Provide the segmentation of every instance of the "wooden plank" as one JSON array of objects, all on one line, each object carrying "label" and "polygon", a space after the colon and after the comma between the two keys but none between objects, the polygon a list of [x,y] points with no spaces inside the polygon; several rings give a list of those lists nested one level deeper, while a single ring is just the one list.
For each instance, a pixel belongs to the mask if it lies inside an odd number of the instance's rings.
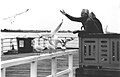
[{"label": "wooden plank", "polygon": [[6,68],[2,68],[1,71],[1,77],[5,77],[6,75]]},{"label": "wooden plank", "polygon": [[73,77],[73,56],[74,55],[70,54],[67,56],[69,57],[69,61],[68,65],[70,70],[69,77]]},{"label": "wooden plank", "polygon": [[32,61],[34,62],[31,62],[30,75],[30,77],[37,77],[37,61]]},{"label": "wooden plank", "polygon": [[52,77],[56,77],[57,69],[57,61],[56,57],[53,57],[52,60],[51,66],[52,65],[51,69],[51,73]]}]

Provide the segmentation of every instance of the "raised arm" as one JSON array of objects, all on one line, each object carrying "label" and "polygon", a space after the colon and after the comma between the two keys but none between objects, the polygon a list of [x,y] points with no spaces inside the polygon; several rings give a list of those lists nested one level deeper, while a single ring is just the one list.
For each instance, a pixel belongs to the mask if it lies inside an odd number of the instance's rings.
[{"label": "raised arm", "polygon": [[81,22],[83,21],[83,17],[74,17],[68,14],[63,10],[60,10],[60,12],[72,21]]}]

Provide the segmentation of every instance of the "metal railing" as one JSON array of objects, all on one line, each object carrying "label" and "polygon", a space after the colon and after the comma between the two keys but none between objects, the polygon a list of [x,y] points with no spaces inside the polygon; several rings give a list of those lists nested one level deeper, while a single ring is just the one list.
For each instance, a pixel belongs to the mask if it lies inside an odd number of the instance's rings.
[{"label": "metal railing", "polygon": [[[69,73],[69,77],[73,77],[74,73],[73,75],[73,53],[74,55],[77,51],[75,48],[74,50],[70,50],[55,52],[57,53],[48,54],[44,54],[32,56],[26,57],[15,59],[9,60],[1,61],[1,77],[6,77],[6,68],[9,67],[18,65],[28,63],[30,63],[31,67],[30,68],[30,77],[37,77],[37,62],[40,60],[48,59],[52,59],[51,62],[51,75],[47,76],[48,77],[54,77],[61,76],[61,75]],[[62,56],[64,55],[68,55],[68,69],[58,72],[57,71],[57,57]]]}]

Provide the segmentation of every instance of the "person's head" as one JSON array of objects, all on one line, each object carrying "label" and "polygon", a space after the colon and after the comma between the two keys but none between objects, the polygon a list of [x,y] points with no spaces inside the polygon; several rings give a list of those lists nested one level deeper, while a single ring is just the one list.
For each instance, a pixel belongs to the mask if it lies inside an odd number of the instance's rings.
[{"label": "person's head", "polygon": [[87,9],[82,9],[81,16],[88,16],[89,14],[89,10]]},{"label": "person's head", "polygon": [[92,11],[89,15],[89,17],[94,18],[96,18],[96,16]]}]

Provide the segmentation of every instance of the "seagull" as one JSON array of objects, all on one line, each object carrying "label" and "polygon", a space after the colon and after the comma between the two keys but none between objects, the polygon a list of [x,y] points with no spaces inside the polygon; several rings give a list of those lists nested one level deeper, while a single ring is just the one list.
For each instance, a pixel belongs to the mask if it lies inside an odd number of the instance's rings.
[{"label": "seagull", "polygon": [[60,48],[63,50],[67,49],[66,48],[66,44],[70,41],[74,40],[76,38],[70,37],[72,38],[61,39],[63,38],[58,38],[58,36],[54,35],[53,37],[47,40],[46,48],[49,50],[49,53],[56,52],[56,50],[58,46],[58,44],[60,44]]},{"label": "seagull", "polygon": [[66,47],[67,42],[71,41],[75,39],[75,37],[69,37],[71,38],[61,39],[62,43],[61,41],[62,45],[61,43],[62,47],[61,47],[63,50],[67,48]]},{"label": "seagull", "polygon": [[38,39],[39,41],[41,37],[37,38],[36,38],[32,40],[32,42],[33,50],[36,52],[40,51],[38,52],[43,52],[41,51],[45,48],[43,47],[39,44]]},{"label": "seagull", "polygon": [[105,34],[119,34],[114,32],[110,32],[106,29],[108,29],[108,26],[106,26],[105,30]]},{"label": "seagull", "polygon": [[16,16],[20,15],[30,10],[28,9],[20,13],[18,13],[12,16],[5,18],[2,19],[4,20],[8,20],[12,23],[10,24],[14,23]]},{"label": "seagull", "polygon": [[73,36],[72,38],[61,39],[63,38],[58,38],[58,36],[54,34],[56,34],[57,33],[61,26],[63,22],[63,18],[62,21],[54,31],[50,33],[52,34],[48,35],[41,35],[41,39],[42,37],[46,42],[46,44],[44,48],[43,49],[40,45],[39,47],[37,46],[33,48],[38,48],[35,50],[40,49],[42,51],[46,49],[50,50],[49,51],[49,53],[56,52],[56,50],[58,46],[59,43],[61,46],[60,45],[61,49],[65,50],[66,48],[66,44],[69,40],[70,41],[74,40]]},{"label": "seagull", "polygon": [[40,45],[38,45],[37,41],[38,41],[36,37],[33,41],[33,49],[38,52],[42,52],[46,49],[49,49],[51,51],[56,49],[56,47],[60,41],[59,42],[58,37],[55,36],[55,33],[57,33],[63,22],[63,19],[62,21],[56,29],[50,34],[44,35],[46,34],[42,35],[36,34],[39,35],[39,38],[42,38],[46,43],[45,47],[44,47]]}]

